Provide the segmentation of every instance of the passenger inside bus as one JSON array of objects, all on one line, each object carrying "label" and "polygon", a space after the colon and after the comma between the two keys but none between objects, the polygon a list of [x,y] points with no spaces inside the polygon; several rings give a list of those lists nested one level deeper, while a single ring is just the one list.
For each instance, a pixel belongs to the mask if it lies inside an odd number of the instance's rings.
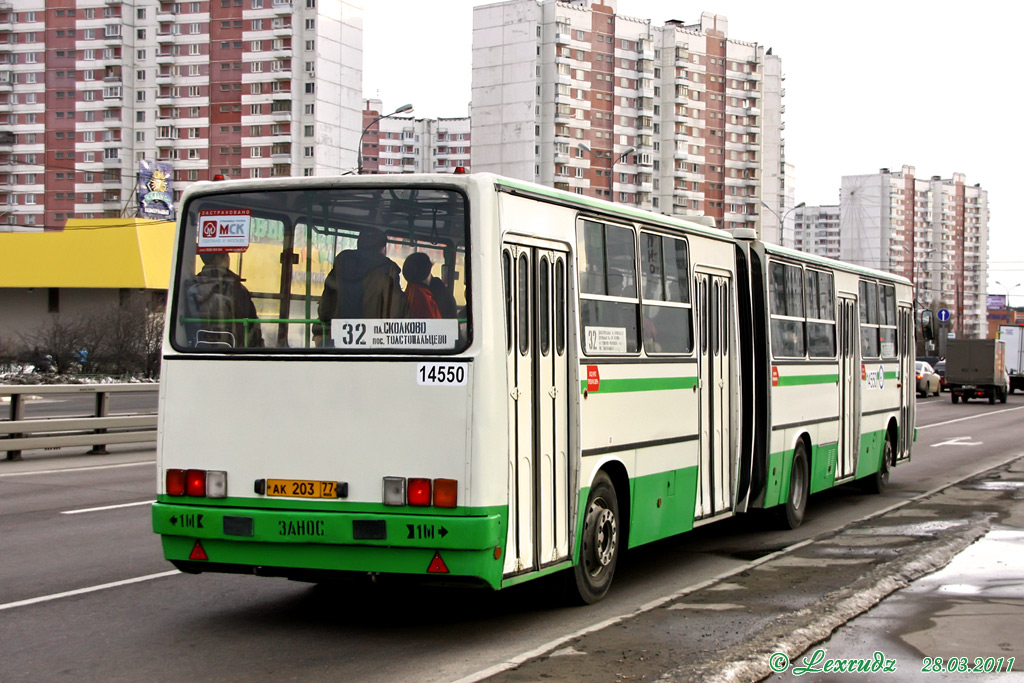
[{"label": "passenger inside bus", "polygon": [[408,309],[409,317],[414,319],[435,318],[440,318],[441,314],[433,292],[429,285],[432,266],[429,256],[421,252],[416,252],[407,257],[402,268],[402,273],[408,283],[405,292],[408,303]]},{"label": "passenger inside bus", "polygon": [[318,311],[319,319],[329,324],[330,319],[381,318],[404,318],[407,310],[407,298],[400,285],[400,268],[385,255],[387,240],[385,232],[368,226],[359,233],[356,249],[343,251],[338,254],[326,279]]},{"label": "passenger inside bus", "polygon": [[199,254],[204,266],[186,285],[185,293],[189,332],[189,338],[194,346],[263,347],[264,343],[255,307],[250,293],[239,276],[230,270],[229,254],[222,252]]}]

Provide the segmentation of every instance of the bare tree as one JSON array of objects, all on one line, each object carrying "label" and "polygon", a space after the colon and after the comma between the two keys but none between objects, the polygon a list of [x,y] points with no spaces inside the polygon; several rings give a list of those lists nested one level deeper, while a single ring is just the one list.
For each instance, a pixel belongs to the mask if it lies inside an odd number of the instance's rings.
[{"label": "bare tree", "polygon": [[48,356],[54,371],[60,374],[67,374],[76,362],[86,336],[86,325],[82,318],[54,315],[33,331],[18,336],[26,348],[26,352],[31,356],[28,360],[37,364]]}]

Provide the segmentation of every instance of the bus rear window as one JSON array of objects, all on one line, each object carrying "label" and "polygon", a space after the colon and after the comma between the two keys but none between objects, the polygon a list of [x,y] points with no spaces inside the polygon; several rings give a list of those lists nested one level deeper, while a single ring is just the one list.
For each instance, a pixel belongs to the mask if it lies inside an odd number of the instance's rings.
[{"label": "bus rear window", "polygon": [[175,290],[173,344],[178,350],[208,353],[284,352],[337,353],[453,353],[463,350],[470,340],[469,299],[468,226],[465,196],[457,191],[432,188],[322,188],[241,192],[196,196],[186,205]]}]

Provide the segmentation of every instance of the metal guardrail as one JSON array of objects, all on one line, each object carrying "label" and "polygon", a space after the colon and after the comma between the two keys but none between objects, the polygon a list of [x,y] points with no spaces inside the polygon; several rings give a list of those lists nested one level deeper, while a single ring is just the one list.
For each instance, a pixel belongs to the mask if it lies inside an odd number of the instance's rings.
[{"label": "metal guardrail", "polygon": [[[125,415],[108,416],[110,394],[159,391],[159,383],[148,384],[31,385],[0,385],[0,397],[10,397],[10,421],[0,421],[0,451],[7,451],[6,460],[21,460],[21,450],[91,445],[90,454],[106,454],[106,445],[116,443],[156,443],[157,414]],[[95,396],[95,409],[92,417],[23,419],[26,398],[32,396],[59,395],[76,395],[91,394]]]}]

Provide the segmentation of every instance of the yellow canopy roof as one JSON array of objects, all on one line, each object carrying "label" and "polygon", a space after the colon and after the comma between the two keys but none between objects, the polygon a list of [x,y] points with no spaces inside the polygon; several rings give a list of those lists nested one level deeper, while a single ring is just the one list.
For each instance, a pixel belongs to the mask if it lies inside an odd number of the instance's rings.
[{"label": "yellow canopy roof", "polygon": [[61,288],[129,288],[166,290],[169,284],[174,234],[174,222],[126,218],[70,219],[63,231],[28,233],[0,233],[0,288],[56,287]]}]

